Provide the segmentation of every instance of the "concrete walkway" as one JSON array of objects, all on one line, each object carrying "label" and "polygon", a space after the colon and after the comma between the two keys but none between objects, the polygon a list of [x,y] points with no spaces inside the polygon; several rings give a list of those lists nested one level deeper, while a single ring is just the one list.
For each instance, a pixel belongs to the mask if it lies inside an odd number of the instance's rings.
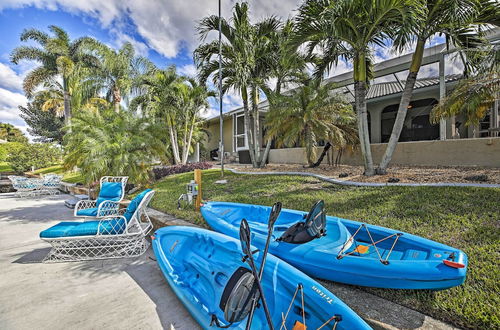
[{"label": "concrete walkway", "polygon": [[45,264],[40,262],[49,251],[49,245],[39,239],[38,235],[40,231],[53,225],[60,221],[70,221],[75,220],[70,209],[64,207],[63,202],[68,196],[44,196],[35,198],[19,199],[10,194],[0,194],[0,330],[19,329],[200,329],[169,287],[155,262],[151,249],[141,258],[69,263]]}]

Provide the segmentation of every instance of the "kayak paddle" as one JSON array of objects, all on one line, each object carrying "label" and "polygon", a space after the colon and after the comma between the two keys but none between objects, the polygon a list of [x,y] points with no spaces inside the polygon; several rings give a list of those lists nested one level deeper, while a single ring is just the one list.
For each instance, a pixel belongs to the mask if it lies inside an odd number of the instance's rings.
[{"label": "kayak paddle", "polygon": [[[270,314],[264,294],[264,293],[256,267],[251,248],[250,228],[246,219],[242,219],[240,226],[240,239],[242,250],[245,255],[245,259],[250,266],[252,273],[254,277],[254,285],[257,285],[257,289],[258,289],[268,324],[270,329],[274,330],[274,328]],[[250,317],[247,321],[247,326],[245,327],[249,330],[251,323]],[[255,302],[252,302],[252,310],[255,305]]]}]

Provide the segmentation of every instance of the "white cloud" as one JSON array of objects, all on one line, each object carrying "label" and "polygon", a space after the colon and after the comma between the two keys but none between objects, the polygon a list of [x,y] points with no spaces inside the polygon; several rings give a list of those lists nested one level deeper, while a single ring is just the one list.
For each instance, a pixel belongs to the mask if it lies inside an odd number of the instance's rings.
[{"label": "white cloud", "polygon": [[189,77],[196,77],[197,73],[197,70],[195,65],[191,64],[186,64],[188,65],[181,66],[177,68],[177,72],[182,75]]},{"label": "white cloud", "polygon": [[[140,1],[134,0],[87,0],[83,1],[65,0],[3,0],[0,4],[0,10],[8,8],[19,8],[30,5],[39,8],[54,10],[62,9],[74,14],[86,14],[99,20],[102,26],[107,28],[123,26],[127,24],[121,24],[126,14],[137,27],[138,33],[145,39],[149,46],[161,54],[169,58],[175,57],[184,45],[191,51],[200,42],[196,30],[197,21],[209,15],[218,13],[217,1],[195,0],[190,1],[180,0],[165,1],[161,0]],[[292,15],[292,11],[298,7],[300,0],[286,0],[278,2],[259,0],[251,2],[251,15],[255,18],[272,15],[287,17]],[[229,17],[234,1],[224,1],[222,11],[224,16]],[[128,31],[122,31],[125,35]]]},{"label": "white cloud", "polygon": [[26,98],[23,94],[12,92],[4,88],[0,88],[0,122],[12,124],[23,131],[23,132],[27,133],[27,126],[23,119],[20,116],[20,112],[17,106],[25,106],[27,102]]},{"label": "white cloud", "polygon": [[208,108],[207,108],[201,111],[200,115],[201,117],[206,119],[207,118],[211,118],[216,116],[219,115],[219,110],[214,108],[210,108],[212,107]]},{"label": "white cloud", "polygon": [[21,91],[22,89],[22,78],[11,68],[7,65],[3,63],[0,62],[0,87],[6,88],[12,90]]}]

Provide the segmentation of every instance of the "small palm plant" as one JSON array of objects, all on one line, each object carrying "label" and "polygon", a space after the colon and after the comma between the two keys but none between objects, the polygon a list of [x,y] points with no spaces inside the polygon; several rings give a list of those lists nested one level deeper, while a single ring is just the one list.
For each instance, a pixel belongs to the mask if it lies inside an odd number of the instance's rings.
[{"label": "small palm plant", "polygon": [[351,105],[338,94],[329,94],[334,87],[331,83],[322,85],[319,80],[310,78],[302,81],[300,86],[282,95],[275,95],[270,98],[270,110],[266,117],[267,138],[274,138],[278,146],[288,146],[299,145],[305,147],[308,165],[312,166],[316,161],[316,148],[320,141],[327,141],[339,149],[355,145],[357,141],[356,118]]},{"label": "small palm plant", "polygon": [[495,48],[480,55],[481,59],[478,69],[470,76],[460,81],[450,95],[440,101],[433,109],[431,113],[431,122],[438,123],[440,119],[463,114],[465,118],[465,126],[476,125],[487,115],[489,110],[499,111],[493,107],[500,97],[500,47]]},{"label": "small palm plant", "polygon": [[110,108],[102,112],[82,111],[74,117],[71,127],[73,131],[65,136],[65,140],[67,153],[64,160],[64,164],[67,169],[71,169],[76,166],[80,169],[86,183],[96,182],[103,175],[122,175],[129,176],[131,182],[138,184],[148,183],[149,179],[149,170],[152,163],[159,160],[164,160],[167,155],[164,132],[159,125],[154,124],[145,118],[141,118],[129,112],[116,113]]}]

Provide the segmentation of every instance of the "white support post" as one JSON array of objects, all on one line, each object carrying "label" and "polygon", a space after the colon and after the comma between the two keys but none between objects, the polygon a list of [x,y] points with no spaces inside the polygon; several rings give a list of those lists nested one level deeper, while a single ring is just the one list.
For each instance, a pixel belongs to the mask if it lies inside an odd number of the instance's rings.
[{"label": "white support post", "polygon": [[[445,73],[445,69],[444,54],[440,54],[439,59],[439,92],[440,102],[446,95],[446,88]],[[442,118],[439,125],[440,125],[439,129],[440,135],[440,140],[446,140],[446,119]]]},{"label": "white support post", "polygon": [[195,149],[194,162],[199,162],[200,160],[200,146],[199,142],[197,143],[196,144]]}]

